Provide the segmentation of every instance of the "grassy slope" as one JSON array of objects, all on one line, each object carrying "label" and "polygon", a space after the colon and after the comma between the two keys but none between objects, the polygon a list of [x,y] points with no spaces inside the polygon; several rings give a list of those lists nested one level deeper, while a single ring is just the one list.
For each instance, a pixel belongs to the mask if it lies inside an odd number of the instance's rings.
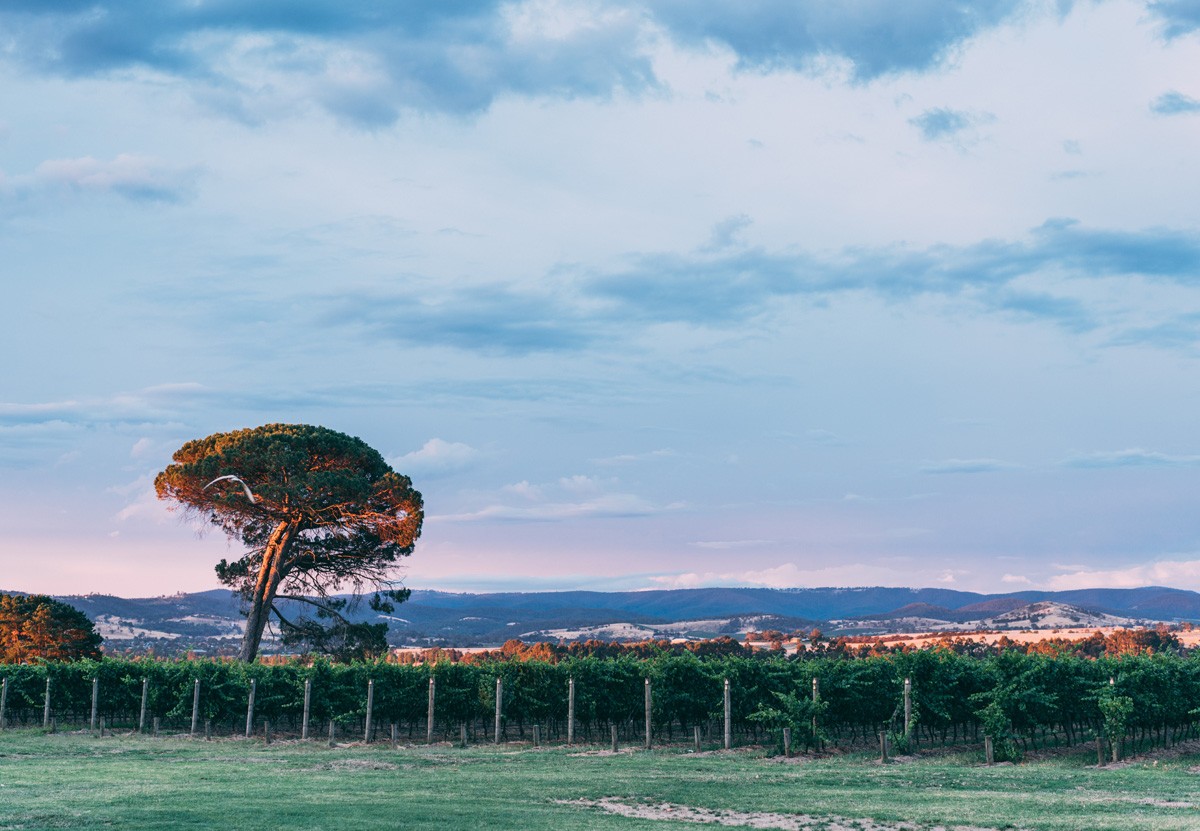
[{"label": "grassy slope", "polygon": [[[702,807],[911,821],[916,823],[1071,831],[1082,830],[1200,829],[1200,777],[1187,771],[1200,760],[1195,756],[1117,769],[1088,769],[1084,755],[994,769],[977,766],[974,758],[944,757],[882,767],[865,756],[849,756],[784,765],[752,752],[695,755],[674,751],[575,756],[562,749],[417,747],[391,751],[387,746],[327,748],[321,745],[124,737],[99,739],[76,734],[43,735],[39,730],[0,733],[0,828],[245,829],[479,829],[632,829],[698,826],[607,815],[596,809],[557,804],[556,799],[616,797],[660,801]],[[1147,800],[1189,803],[1193,808],[1147,804]]]}]

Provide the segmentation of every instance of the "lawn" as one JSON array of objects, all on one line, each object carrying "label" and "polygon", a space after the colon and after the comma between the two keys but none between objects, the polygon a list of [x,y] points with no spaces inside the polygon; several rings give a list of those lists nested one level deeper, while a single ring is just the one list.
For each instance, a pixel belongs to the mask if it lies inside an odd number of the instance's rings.
[{"label": "lawn", "polygon": [[696,828],[695,821],[813,830],[955,827],[1081,831],[1200,828],[1200,756],[1194,752],[1096,770],[1087,751],[1014,766],[983,767],[974,752],[901,761],[884,766],[860,753],[786,762],[754,750],[693,754],[682,749],[609,753],[581,748],[534,749],[526,745],[461,748],[443,745],[390,748],[387,744],[328,746],[324,743],[200,740],[10,730],[0,734],[0,829],[269,829],[521,829],[633,829]]}]

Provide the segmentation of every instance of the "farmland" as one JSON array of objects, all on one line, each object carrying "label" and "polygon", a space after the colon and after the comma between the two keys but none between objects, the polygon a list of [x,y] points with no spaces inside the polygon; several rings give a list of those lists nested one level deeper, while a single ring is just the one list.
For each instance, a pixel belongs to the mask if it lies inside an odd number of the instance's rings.
[{"label": "farmland", "polygon": [[49,734],[37,728],[0,733],[0,829],[160,829],[209,828],[376,829],[639,829],[694,826],[684,821],[721,819],[723,824],[802,829],[894,829],[968,826],[978,829],[1162,831],[1200,826],[1200,749],[1192,745],[1098,769],[1085,750],[1068,751],[1016,765],[981,766],[977,751],[963,749],[912,757],[883,766],[870,752],[846,753],[784,760],[759,747],[695,753],[684,747],[612,752],[597,746],[534,748],[528,743],[459,747],[448,744],[405,745],[280,741],[139,736],[129,731],[100,738],[84,731]]}]

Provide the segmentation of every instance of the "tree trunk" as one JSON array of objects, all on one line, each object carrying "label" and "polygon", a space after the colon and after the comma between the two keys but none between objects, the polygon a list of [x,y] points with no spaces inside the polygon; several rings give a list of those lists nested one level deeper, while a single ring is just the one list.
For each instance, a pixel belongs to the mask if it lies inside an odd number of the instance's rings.
[{"label": "tree trunk", "polygon": [[288,571],[284,566],[284,561],[299,530],[299,521],[284,521],[279,524],[272,533],[264,550],[262,563],[247,616],[245,633],[238,660],[251,663],[256,658],[264,630],[269,618],[272,603],[280,584]]}]

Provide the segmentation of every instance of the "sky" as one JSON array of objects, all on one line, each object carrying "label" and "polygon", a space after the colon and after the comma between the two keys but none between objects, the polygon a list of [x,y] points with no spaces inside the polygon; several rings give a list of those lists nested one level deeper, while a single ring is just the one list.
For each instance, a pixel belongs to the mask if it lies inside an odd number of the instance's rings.
[{"label": "sky", "polygon": [[935,586],[980,591],[1162,585],[1200,589],[1200,2],[1047,2],[627,0],[362,4],[333,0],[10,0],[0,7],[0,355],[0,589],[149,596],[218,587],[212,565],[241,551],[218,531],[190,524],[154,497],[152,479],[187,439],[273,422],[315,423],[362,438],[413,480],[427,502],[423,535],[400,575],[409,588],[464,591],[762,586]]}]

